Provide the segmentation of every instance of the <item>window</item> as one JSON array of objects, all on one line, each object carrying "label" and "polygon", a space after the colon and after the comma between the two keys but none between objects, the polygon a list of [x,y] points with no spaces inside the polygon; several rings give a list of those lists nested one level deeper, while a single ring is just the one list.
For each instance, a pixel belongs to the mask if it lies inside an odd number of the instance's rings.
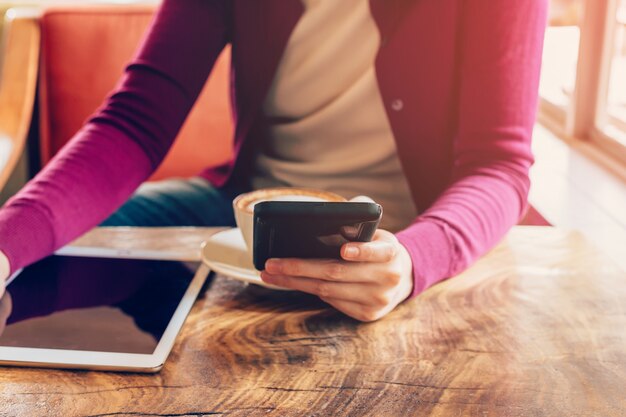
[{"label": "window", "polygon": [[567,138],[586,141],[607,151],[626,165],[626,0],[551,0],[549,26],[546,33],[540,94],[541,99],[540,120],[545,124],[559,131]]},{"label": "window", "polygon": [[613,27],[613,36],[610,53],[608,75],[608,86],[605,97],[606,103],[599,115],[598,126],[607,136],[612,137],[621,145],[626,146],[626,0],[620,0],[617,10],[615,21],[610,23]]},{"label": "window", "polygon": [[557,114],[559,118],[564,119],[565,112],[570,105],[575,82],[579,48],[580,30],[581,0],[553,0],[550,5],[549,26],[546,32],[543,59],[543,65],[540,89],[541,97],[545,100],[545,104],[551,108],[553,115]]}]

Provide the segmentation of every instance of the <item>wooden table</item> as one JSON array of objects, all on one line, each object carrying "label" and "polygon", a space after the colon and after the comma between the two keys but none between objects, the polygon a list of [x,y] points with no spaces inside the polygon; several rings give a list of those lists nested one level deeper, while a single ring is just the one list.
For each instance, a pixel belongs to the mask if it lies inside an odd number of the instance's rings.
[{"label": "wooden table", "polygon": [[[310,416],[626,416],[626,275],[586,243],[579,234],[551,228],[518,227],[492,252],[463,275],[436,286],[377,323],[361,324],[336,312],[315,299],[301,294],[274,293],[217,276],[206,294],[196,304],[162,372],[152,375],[0,368],[0,416],[108,416],[127,415]],[[83,246],[103,242],[110,246],[141,246],[149,249],[175,247],[197,254],[196,244],[212,233],[204,229],[140,231],[124,229],[117,231],[95,231],[80,241]]]}]

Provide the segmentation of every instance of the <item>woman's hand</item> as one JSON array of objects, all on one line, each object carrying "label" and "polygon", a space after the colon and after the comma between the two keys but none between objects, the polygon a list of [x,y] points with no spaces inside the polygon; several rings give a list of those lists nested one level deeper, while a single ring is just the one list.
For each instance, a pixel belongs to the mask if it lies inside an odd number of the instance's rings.
[{"label": "woman's hand", "polygon": [[12,300],[9,293],[3,295],[5,296],[0,297],[0,337],[2,334],[6,326],[6,323],[12,311]]},{"label": "woman's hand", "polygon": [[379,229],[371,242],[359,243],[353,242],[343,245],[341,252],[342,260],[318,259],[271,259],[267,261],[265,270],[261,274],[262,280],[269,284],[301,291],[319,296],[322,300],[355,319],[368,322],[378,320],[387,314],[410,295],[413,287],[412,263],[409,254],[392,233]]},{"label": "woman's hand", "polygon": [[10,269],[9,262],[6,256],[0,250],[0,335],[2,335],[8,318],[11,312],[12,308],[12,304],[11,299],[9,294],[4,294],[5,290],[5,283],[9,276]]},{"label": "woman's hand", "polygon": [[7,258],[1,250],[0,253],[0,299],[4,293],[5,285],[6,280],[9,278],[10,268],[9,262]]}]

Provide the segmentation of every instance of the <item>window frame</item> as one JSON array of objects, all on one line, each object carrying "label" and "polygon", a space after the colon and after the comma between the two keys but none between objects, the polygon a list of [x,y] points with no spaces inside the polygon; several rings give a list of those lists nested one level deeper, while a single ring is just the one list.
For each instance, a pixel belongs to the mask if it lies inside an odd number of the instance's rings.
[{"label": "window frame", "polygon": [[616,17],[620,0],[583,0],[582,17],[580,24],[580,41],[575,83],[569,105],[565,109],[552,103],[544,97],[540,97],[539,114],[539,122],[543,124],[568,141],[577,141],[586,142],[600,149],[617,160],[626,167],[626,147],[602,128],[607,124],[615,125],[626,134],[626,122],[609,114],[607,110],[608,91],[613,54],[613,46],[616,27]]}]

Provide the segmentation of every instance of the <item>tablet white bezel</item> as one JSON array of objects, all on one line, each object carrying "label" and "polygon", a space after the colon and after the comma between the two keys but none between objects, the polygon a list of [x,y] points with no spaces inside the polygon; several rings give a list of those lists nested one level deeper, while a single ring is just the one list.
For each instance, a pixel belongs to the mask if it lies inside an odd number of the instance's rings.
[{"label": "tablet white bezel", "polygon": [[[0,347],[0,366],[10,366],[103,370],[134,372],[158,372],[164,364],[174,344],[176,338],[186,319],[210,271],[204,263],[201,263],[181,300],[153,353],[149,354],[119,353],[93,351],[8,347]],[[68,246],[55,253],[60,256],[77,256],[111,258],[188,261],[201,262],[197,259],[183,259],[156,251],[128,250],[118,250],[102,248],[96,248],[74,247]]]}]

